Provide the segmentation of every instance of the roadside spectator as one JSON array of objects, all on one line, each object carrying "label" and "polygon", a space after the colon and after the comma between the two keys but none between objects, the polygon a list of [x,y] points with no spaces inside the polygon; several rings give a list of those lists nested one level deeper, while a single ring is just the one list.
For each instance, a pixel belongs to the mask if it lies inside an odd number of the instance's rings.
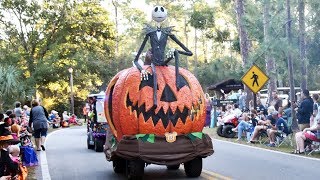
[{"label": "roadside spectator", "polygon": [[267,132],[269,140],[270,143],[266,145],[270,147],[275,147],[275,137],[276,133],[280,131],[281,132],[286,133],[284,134],[289,134],[289,130],[287,124],[283,118],[281,117],[279,117],[279,115],[277,111],[274,111],[272,114],[272,118],[276,120],[276,124],[275,125],[271,125],[271,128],[266,130],[268,131]]},{"label": "roadside spectator", "polygon": [[273,108],[268,107],[271,109],[268,109],[271,114],[267,116],[266,120],[265,121],[261,120],[258,121],[258,124],[260,125],[255,126],[253,134],[250,141],[252,143],[256,143],[257,141],[258,136],[259,132],[259,131],[264,130],[270,129],[271,127],[275,126],[278,114],[278,112],[277,111],[273,111]]},{"label": "roadside spectator", "polygon": [[24,111],[26,116],[29,117],[30,115],[30,108],[26,105],[24,105],[23,108]]},{"label": "roadside spectator", "polygon": [[291,153],[296,154],[303,154],[305,151],[305,140],[308,139],[309,139],[313,141],[317,141],[318,139],[316,135],[316,133],[320,133],[320,121],[318,118],[317,120],[317,124],[315,124],[311,127],[310,128],[306,128],[302,131],[298,132],[295,134],[296,150],[295,150]]},{"label": "roadside spectator", "polygon": [[246,108],[246,103],[245,105],[246,100],[246,96],[245,92],[241,92],[241,94],[239,98],[239,107],[243,112]]},{"label": "roadside spectator", "polygon": [[242,112],[238,107],[238,104],[233,104],[233,107],[232,114],[234,114],[236,118],[239,118],[241,116]]},{"label": "roadside spectator", "polygon": [[[0,177],[7,176],[16,176],[18,173],[19,168],[19,164],[11,160],[9,153],[9,146],[12,145],[17,144],[20,142],[18,141],[13,139],[12,134],[11,136],[9,130],[5,129],[1,131],[0,132]],[[3,123],[0,125],[3,126]]]},{"label": "roadside spectator", "polygon": [[294,109],[297,111],[297,115],[298,123],[300,131],[301,131],[306,128],[310,127],[310,116],[312,115],[313,111],[313,101],[309,95],[309,91],[305,89],[303,91],[302,89],[301,97],[302,101],[299,107]]},{"label": "roadside spectator", "polygon": [[70,117],[67,112],[68,111],[64,111],[62,115],[64,121],[68,122],[70,118]]},{"label": "roadside spectator", "polygon": [[[42,150],[45,151],[44,143],[47,135],[48,125],[48,113],[46,109],[42,106],[41,106],[37,100],[33,100],[32,103],[32,108],[30,114],[29,127],[31,127],[33,123],[34,134],[36,147],[37,152]],[[41,150],[40,148],[41,146]]]},{"label": "roadside spectator", "polygon": [[260,99],[257,99],[257,104],[256,111],[260,114],[267,115],[267,108],[262,104]]},{"label": "roadside spectator", "polygon": [[318,109],[320,105],[319,99],[319,95],[317,94],[313,94],[312,97],[314,103],[313,106],[313,113],[311,117],[310,118],[310,127],[314,125],[314,123],[316,123],[314,120],[316,116],[317,116],[319,112]]},{"label": "roadside spectator", "polygon": [[291,114],[291,103],[289,100],[286,106],[283,111],[282,115],[283,119],[289,120],[287,119],[291,117],[292,117]]},{"label": "roadside spectator", "polygon": [[272,96],[273,100],[271,101],[270,106],[274,106],[275,110],[281,113],[282,109],[282,101],[278,96],[277,91],[272,91]]},{"label": "roadside spectator", "polygon": [[89,109],[86,104],[85,104],[82,110],[83,112],[84,119],[84,123],[86,123],[87,118],[89,110]]},{"label": "roadside spectator", "polygon": [[60,124],[60,118],[57,111],[53,110],[52,110],[50,115],[49,117],[49,121],[51,121],[53,129],[54,128],[59,128]]},{"label": "roadside spectator", "polygon": [[237,132],[238,132],[238,137],[236,141],[239,141],[241,138],[244,131],[248,131],[251,128],[256,126],[258,120],[257,118],[257,114],[256,110],[252,109],[250,113],[251,114],[245,113],[242,114],[242,118],[243,120],[239,123],[237,127],[232,129],[232,131]]},{"label": "roadside spectator", "polygon": [[21,107],[21,103],[20,102],[16,102],[15,105],[15,110],[14,108],[13,112],[16,116],[17,120],[19,118],[20,120],[21,115],[22,117],[23,111]]},{"label": "roadside spectator", "polygon": [[20,136],[20,132],[21,128],[20,125],[16,124],[13,124],[11,127],[11,134],[15,140],[19,140]]}]

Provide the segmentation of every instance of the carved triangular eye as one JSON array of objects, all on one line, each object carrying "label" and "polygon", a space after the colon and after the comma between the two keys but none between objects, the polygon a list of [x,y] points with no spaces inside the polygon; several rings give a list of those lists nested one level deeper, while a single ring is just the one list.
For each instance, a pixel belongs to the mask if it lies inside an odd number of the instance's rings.
[{"label": "carved triangular eye", "polygon": [[182,87],[187,86],[190,88],[190,86],[186,79],[180,74],[179,75],[177,85],[178,92]]},{"label": "carved triangular eye", "polygon": [[[154,86],[154,80],[153,75],[149,75],[148,80],[142,80],[139,86],[139,90],[141,90],[143,87],[148,86],[153,88]],[[158,86],[157,84],[157,89],[159,89]]]},{"label": "carved triangular eye", "polygon": [[176,99],[175,95],[171,89],[168,85],[166,85],[162,93],[161,98],[160,100],[166,102],[172,102],[177,101],[177,97]]}]

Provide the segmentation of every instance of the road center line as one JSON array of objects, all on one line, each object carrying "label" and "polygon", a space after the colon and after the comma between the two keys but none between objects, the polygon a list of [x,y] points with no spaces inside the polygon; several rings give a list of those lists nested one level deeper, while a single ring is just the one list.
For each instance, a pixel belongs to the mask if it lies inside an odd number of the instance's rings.
[{"label": "road center line", "polygon": [[227,180],[231,180],[231,178],[229,177],[224,176],[220,174],[210,171],[206,170],[203,169],[202,172],[201,176],[206,178],[208,178],[204,176],[206,176],[211,177],[208,179],[212,179]]}]

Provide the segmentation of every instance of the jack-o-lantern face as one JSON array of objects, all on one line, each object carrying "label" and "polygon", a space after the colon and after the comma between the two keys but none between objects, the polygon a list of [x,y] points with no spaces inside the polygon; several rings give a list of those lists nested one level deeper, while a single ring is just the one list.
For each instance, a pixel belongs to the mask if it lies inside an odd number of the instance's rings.
[{"label": "jack-o-lantern face", "polygon": [[[153,98],[153,75],[149,75],[149,80],[140,81],[140,73],[138,69],[134,67],[121,71],[113,78],[109,84],[106,92],[105,109],[105,113],[109,124],[114,135],[120,140],[123,135],[148,134],[152,134],[163,135],[167,132],[176,132],[179,134],[183,134],[202,131],[205,120],[205,103],[203,91],[199,83],[192,73],[181,68],[179,70],[179,83],[177,88],[176,83],[175,70],[173,66],[156,66],[157,82],[157,101],[158,105],[155,108]],[[143,67],[148,69],[148,66]],[[149,66],[149,71],[152,71]]]}]

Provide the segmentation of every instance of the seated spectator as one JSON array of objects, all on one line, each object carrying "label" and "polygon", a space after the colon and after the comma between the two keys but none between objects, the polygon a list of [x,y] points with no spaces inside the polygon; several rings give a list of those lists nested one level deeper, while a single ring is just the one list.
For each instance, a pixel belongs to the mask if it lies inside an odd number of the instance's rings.
[{"label": "seated spectator", "polygon": [[81,123],[78,123],[77,118],[75,114],[74,115],[73,113],[69,119],[69,124],[79,125]]},{"label": "seated spectator", "polygon": [[258,119],[256,110],[252,109],[250,113],[249,114],[245,113],[242,114],[241,119],[243,119],[238,125],[237,127],[232,129],[232,131],[237,132],[238,132],[238,137],[237,141],[239,141],[241,138],[244,131],[249,131],[251,127],[252,128],[256,126]]},{"label": "seated spectator", "polygon": [[289,132],[287,124],[283,118],[281,117],[279,117],[279,115],[277,111],[274,111],[272,114],[272,118],[276,120],[276,124],[274,125],[271,124],[271,128],[267,129],[267,132],[270,143],[266,146],[273,147],[275,147],[275,136],[277,132],[282,132],[286,134],[289,134]]},{"label": "seated spectator", "polygon": [[26,105],[23,106],[24,114],[28,117],[26,118],[30,117],[30,108]]},{"label": "seated spectator", "polygon": [[267,116],[266,120],[265,121],[261,120],[258,121],[258,125],[256,126],[255,126],[253,134],[250,141],[252,143],[256,143],[257,141],[258,135],[260,130],[265,130],[269,129],[274,126],[275,126],[276,122],[276,121],[278,118],[278,112],[276,111],[274,111],[270,114],[272,115]]},{"label": "seated spectator", "polygon": [[[305,140],[309,139],[312,141],[318,141],[320,140],[319,136],[320,132],[320,119],[316,119],[317,122],[318,123],[309,128],[305,128],[302,132],[298,132],[295,134],[296,150],[295,150],[291,153],[296,154],[303,154],[305,151]],[[318,138],[317,136],[318,133]]]},{"label": "seated spectator", "polygon": [[242,111],[237,107],[239,107],[238,104],[234,104],[233,107],[233,109],[231,113],[235,115],[235,117],[239,118],[242,114]]},{"label": "seated spectator", "polygon": [[21,129],[19,125],[17,124],[13,124],[11,127],[11,134],[15,140],[19,140],[20,130]]},{"label": "seated spectator", "polygon": [[267,115],[267,108],[264,108],[266,107],[262,104],[260,99],[257,99],[257,105],[256,109],[259,114]]},{"label": "seated spectator", "polygon": [[49,115],[49,120],[52,124],[53,128],[58,128],[60,124],[60,118],[57,111],[53,110],[52,109],[50,116]]},{"label": "seated spectator", "polygon": [[70,117],[67,112],[68,111],[64,111],[62,117],[63,115],[63,120],[68,122],[70,118]]},{"label": "seated spectator", "polygon": [[289,100],[286,106],[285,106],[282,114],[282,118],[287,120],[290,116],[291,118],[291,103]]}]

